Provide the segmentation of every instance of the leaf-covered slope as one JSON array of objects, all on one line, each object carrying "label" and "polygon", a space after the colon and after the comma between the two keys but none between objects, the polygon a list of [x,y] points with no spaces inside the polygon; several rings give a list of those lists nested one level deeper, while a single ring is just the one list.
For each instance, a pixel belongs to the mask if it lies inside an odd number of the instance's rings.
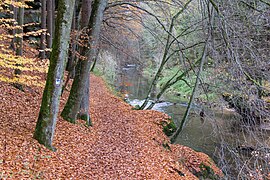
[{"label": "leaf-covered slope", "polygon": [[[6,83],[0,82],[0,110],[1,115],[0,126],[0,177],[9,179],[26,178],[59,179],[73,178],[82,179],[197,179],[188,169],[199,169],[199,164],[203,161],[208,161],[208,157],[204,155],[202,156],[190,149],[179,145],[170,145],[171,151],[162,146],[169,142],[168,138],[163,134],[160,122],[168,119],[167,115],[154,111],[134,111],[130,106],[111,94],[107,89],[102,79],[92,76],[91,79],[91,97],[90,99],[93,127],[88,128],[84,126],[85,122],[81,121],[74,125],[64,121],[60,118],[58,122],[54,142],[57,152],[55,153],[49,151],[35,141],[32,137],[39,109],[41,98],[41,89],[22,92],[18,90]],[[60,105],[63,106],[68,94],[65,93]],[[181,163],[177,162],[181,155]]]}]

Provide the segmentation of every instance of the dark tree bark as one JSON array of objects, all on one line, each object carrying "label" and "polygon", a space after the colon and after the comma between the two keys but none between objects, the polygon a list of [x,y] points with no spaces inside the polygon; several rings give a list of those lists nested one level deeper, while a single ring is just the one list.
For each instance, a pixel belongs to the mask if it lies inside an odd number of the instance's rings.
[{"label": "dark tree bark", "polygon": [[[86,33],[86,29],[88,25],[90,16],[91,14],[91,4],[92,0],[82,0],[82,3],[81,1],[77,1],[75,5],[74,13],[73,17],[72,28],[74,30],[78,30],[82,31],[81,33],[77,32],[80,33],[74,37],[73,38],[74,42],[71,42],[71,49],[68,61],[66,70],[68,71],[68,75],[64,86],[62,92],[64,91],[70,79],[74,79],[75,75],[75,68],[77,64],[78,59],[76,56],[76,51],[82,54],[83,49],[81,46],[77,46],[76,43],[76,42],[79,38],[80,37],[84,37],[84,36]],[[89,107],[89,102],[88,104],[86,101],[85,106]],[[81,116],[84,120],[86,116],[85,117]],[[83,44],[85,44],[84,43],[80,42]],[[87,42],[85,43],[86,45],[87,43]]]},{"label": "dark tree bark", "polygon": [[90,77],[88,74],[86,81],[84,91],[81,102],[80,106],[79,117],[80,119],[85,120],[88,126],[92,126],[92,124],[89,112],[89,107],[90,103],[89,102],[90,94],[89,90],[90,92]]},{"label": "dark tree bark", "polygon": [[46,18],[47,14],[46,9],[46,0],[42,0],[41,3],[41,29],[45,30],[44,31],[41,35],[40,46],[40,55],[41,59],[45,59],[46,57],[45,48],[46,50],[46,30],[45,32],[46,26]]},{"label": "dark tree bark", "polygon": [[54,36],[55,32],[55,14],[56,16],[55,12],[56,8],[56,4],[55,0],[52,0],[52,19],[53,17],[52,25],[53,29],[52,27],[52,33]]},{"label": "dark tree bark", "polygon": [[92,8],[91,6],[92,0],[82,0],[82,5],[81,20],[81,27],[87,27],[87,26],[89,22],[90,17]]},{"label": "dark tree bark", "polygon": [[[47,40],[47,46],[48,48],[52,48],[53,31],[53,16],[54,12],[53,7],[53,0],[47,0],[47,27],[48,31]],[[49,52],[48,55],[50,54]]]},{"label": "dark tree bark", "polygon": [[[75,69],[76,61],[75,63],[76,57],[76,49],[77,47],[76,42],[77,38],[72,35],[71,34],[71,38],[69,56],[67,64],[66,71],[68,71],[68,75],[65,86],[64,85],[63,92],[69,80],[74,78],[75,74]],[[71,28],[71,32],[73,32],[74,33],[77,27],[76,16],[76,10],[74,9],[72,24]],[[76,8],[76,5],[75,6]]]},{"label": "dark tree bark", "polygon": [[[90,88],[90,78],[88,74],[86,81],[86,85],[83,96],[81,101],[79,114],[79,118],[85,120],[88,126],[92,126],[92,124],[89,112],[89,105],[90,92],[89,94]],[[92,0],[82,0],[82,8],[81,23],[81,28],[86,28],[89,22],[90,17],[92,8],[91,4]]]},{"label": "dark tree bark", "polygon": [[68,51],[70,36],[71,23],[72,19],[75,0],[58,0],[58,12],[56,22],[55,37],[53,42],[52,53],[51,53],[49,70],[47,75],[47,79],[44,91],[38,119],[34,133],[34,137],[39,143],[44,145],[48,148],[52,150],[56,150],[52,145],[53,138],[59,109],[59,102],[61,91],[62,85],[63,75],[65,68]]},{"label": "dark tree bark", "polygon": [[[24,16],[24,8],[19,6],[17,16],[17,20],[19,28],[18,30],[17,28],[17,32],[16,34],[20,36],[16,37],[15,36],[16,53],[16,55],[21,56],[23,55],[23,32]],[[22,84],[16,83],[13,85],[20,90],[24,91],[23,90],[23,88]],[[16,77],[17,76],[21,75],[21,70],[19,69],[15,69],[14,73]],[[16,66],[21,66],[21,64],[17,63],[16,62]]]},{"label": "dark tree bark", "polygon": [[94,0],[94,1],[88,27],[89,28],[89,32],[88,36],[91,37],[89,41],[90,48],[89,50],[86,46],[85,51],[81,51],[84,53],[84,57],[87,57],[87,60],[79,60],[78,64],[76,68],[76,73],[75,78],[73,82],[70,94],[67,102],[61,115],[64,119],[72,123],[75,123],[79,110],[80,112],[81,102],[83,97],[86,91],[85,89],[90,87],[85,87],[88,85],[88,81],[90,72],[91,63],[95,57],[96,59],[99,40],[104,11],[107,5],[108,1],[109,0]]},{"label": "dark tree bark", "polygon": [[17,16],[18,25],[21,27],[17,30],[17,34],[19,34],[19,37],[16,38],[16,55],[22,56],[23,54],[23,31],[24,15],[24,8],[22,7],[21,6],[18,10],[18,18]]},{"label": "dark tree bark", "polygon": [[90,72],[93,72],[95,68],[96,62],[97,62],[100,49],[98,49],[97,55],[93,62],[92,66],[90,70]]},{"label": "dark tree bark", "polygon": [[[76,52],[78,48],[76,41],[78,40],[81,34],[77,33],[76,37],[73,36],[72,40],[71,38],[71,51],[68,53],[70,53],[66,70],[69,72],[67,82],[67,84],[69,79],[73,79],[75,75],[76,57]],[[85,25],[83,25],[79,23],[80,19],[80,12],[82,8],[81,2],[80,1],[76,1],[75,6],[73,17],[72,25],[72,29],[75,33],[76,30],[79,30],[87,26],[87,24]],[[83,14],[83,10],[82,10],[81,17],[82,15],[82,19],[86,19],[88,17]],[[90,14],[91,10],[92,9],[87,9],[88,13]],[[85,6],[87,5],[82,5]],[[89,21],[89,18],[88,19]]]},{"label": "dark tree bark", "polygon": [[[15,27],[12,31],[13,38],[11,43],[11,47],[15,52],[16,48],[16,38],[15,37],[16,31]],[[17,24],[15,24],[17,21],[18,8],[14,6],[12,8],[13,12],[14,26]]]}]

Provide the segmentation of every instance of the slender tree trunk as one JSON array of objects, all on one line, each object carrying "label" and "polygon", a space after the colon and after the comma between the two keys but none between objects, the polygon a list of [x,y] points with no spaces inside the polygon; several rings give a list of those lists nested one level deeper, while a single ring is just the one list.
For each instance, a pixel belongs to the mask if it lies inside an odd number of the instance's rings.
[{"label": "slender tree trunk", "polygon": [[[148,110],[153,108],[154,105],[158,102],[165,91],[173,85],[184,78],[188,73],[190,71],[200,62],[200,59],[196,61],[193,66],[191,64],[191,67],[185,70],[182,74],[178,75],[179,71],[167,81],[165,85],[162,87],[160,91],[157,95],[154,101],[152,102],[151,103],[147,108]],[[174,79],[175,77],[175,81]]]},{"label": "slender tree trunk", "polygon": [[[173,43],[171,42],[173,29],[174,28],[174,24],[176,20],[183,12],[191,2],[193,0],[188,0],[185,4],[183,8],[176,13],[171,20],[171,21],[169,29],[168,34],[164,51],[160,66],[150,86],[147,96],[144,101],[142,105],[141,105],[139,109],[144,109],[147,105],[149,101],[153,90],[156,86],[161,75],[161,73],[163,69],[165,64],[166,64],[170,57],[167,56],[169,52],[170,48]],[[175,41],[175,40],[176,39],[172,40]]]},{"label": "slender tree trunk", "polygon": [[200,65],[199,69],[197,73],[196,81],[191,95],[188,105],[183,118],[181,122],[179,127],[178,127],[176,131],[172,136],[170,140],[173,144],[176,140],[178,136],[182,130],[186,122],[190,112],[191,108],[191,106],[193,102],[195,95],[200,79],[201,72],[203,71],[203,66],[205,62],[206,58],[208,42],[208,40],[207,40],[204,47],[203,53],[200,59]]},{"label": "slender tree trunk", "polygon": [[77,119],[77,115],[80,109],[81,102],[84,95],[85,89],[90,87],[86,87],[88,83],[87,82],[87,81],[89,77],[90,69],[92,60],[96,58],[97,54],[97,46],[99,42],[101,28],[103,17],[104,11],[107,5],[108,1],[109,0],[94,0],[91,15],[88,26],[90,30],[88,36],[91,37],[90,42],[90,49],[86,48],[86,51],[82,51],[85,53],[85,57],[87,57],[87,60],[80,60],[78,63],[80,64],[81,68],[76,68],[76,75],[72,85],[71,91],[67,102],[61,115],[64,119],[70,122],[75,123],[76,119]]},{"label": "slender tree trunk", "polygon": [[95,59],[93,61],[92,68],[91,66],[90,72],[93,72],[97,61],[98,59],[99,54],[100,50],[99,48],[97,54],[97,55]]},{"label": "slender tree trunk", "polygon": [[[53,14],[54,12],[53,7],[53,3],[52,1],[54,0],[47,0],[47,27],[48,31],[47,40],[47,46],[48,48],[52,48],[53,30]],[[48,52],[48,55],[50,55],[50,52]]]},{"label": "slender tree trunk", "polygon": [[[74,30],[80,30],[83,32],[81,33],[86,33],[86,29],[88,25],[89,20],[91,13],[91,1],[93,0],[82,0],[82,2],[77,1],[75,5],[74,13],[73,17],[72,28]],[[68,74],[66,82],[63,88],[62,92],[64,91],[70,79],[74,79],[75,75],[75,70],[77,62],[77,59],[75,51],[78,51],[81,55],[83,50],[81,46],[77,46],[75,42],[71,42],[72,51],[71,49],[70,55],[68,61],[66,70],[68,71]],[[85,36],[78,32],[75,38],[77,40],[75,40],[76,42],[79,38]],[[83,44],[85,43],[80,42]],[[81,14],[80,12],[81,10]]]},{"label": "slender tree trunk", "polygon": [[42,3],[41,8],[41,29],[45,31],[41,34],[40,47],[40,55],[41,59],[45,59],[46,57],[46,51],[45,53],[46,45],[46,32],[48,32],[44,29],[46,29],[46,18],[47,14],[46,9],[46,0],[42,0],[41,3]]},{"label": "slender tree trunk", "polygon": [[[70,47],[71,45],[71,50],[69,52],[69,56],[66,69],[68,71],[68,75],[67,84],[69,80],[69,79],[73,79],[75,75],[76,55],[76,42],[77,38],[72,35],[71,34],[72,39],[71,40]],[[76,16],[76,10],[74,9],[72,24],[71,31],[72,32],[74,33],[75,32],[77,27]],[[75,6],[76,8],[76,5]],[[63,90],[64,92],[64,89]]]},{"label": "slender tree trunk", "polygon": [[52,150],[56,150],[52,145],[53,138],[59,109],[59,101],[61,93],[63,75],[65,68],[68,51],[70,36],[71,23],[72,19],[75,0],[58,0],[58,13],[56,21],[55,37],[53,42],[52,53],[51,53],[49,70],[47,75],[47,79],[44,91],[38,119],[34,133],[34,137],[39,143],[44,145],[48,148]]},{"label": "slender tree trunk", "polygon": [[[73,37],[71,40],[71,49],[68,61],[67,68],[66,70],[69,72],[68,77],[69,79],[73,79],[75,75],[76,57],[76,52],[78,48],[76,41],[78,40],[81,34],[80,35],[78,31],[76,37],[75,36],[71,36]],[[72,31],[74,32],[77,30],[81,30],[79,29],[83,28],[87,26],[87,24],[85,25],[79,24],[80,14],[81,9],[83,9],[80,2],[78,1],[76,1],[74,11],[72,25]],[[87,19],[89,22],[89,16],[84,16],[82,12],[82,19]],[[89,8],[88,11],[90,15],[91,10]]]},{"label": "slender tree trunk", "polygon": [[[87,77],[86,82],[84,93],[81,102],[80,107],[79,118],[85,120],[88,126],[92,126],[91,117],[90,118],[89,108],[90,102],[89,104],[90,92],[90,73]],[[82,10],[81,26],[82,28],[87,27],[87,26],[89,22],[90,17],[92,8],[91,4],[92,0],[82,0]]]},{"label": "slender tree trunk", "polygon": [[88,126],[92,126],[92,124],[89,111],[89,107],[90,103],[89,102],[90,94],[89,90],[90,92],[90,76],[91,75],[87,76],[86,84],[85,85],[84,92],[81,102],[80,106],[80,110],[79,115],[80,119],[85,120]]},{"label": "slender tree trunk", "polygon": [[[23,32],[24,16],[24,9],[25,8],[21,7],[18,9],[17,20],[19,28],[18,30],[17,28],[17,35],[19,35],[20,36],[16,37],[16,55],[21,56],[23,55]],[[21,74],[21,70],[16,68],[14,72],[15,76],[19,76]],[[17,83],[15,83],[15,85],[18,89],[23,90],[23,86],[21,84]],[[16,62],[16,66],[21,66],[21,64],[17,63]]]},{"label": "slender tree trunk", "polygon": [[17,19],[18,21],[18,25],[21,27],[17,30],[17,34],[19,34],[19,37],[16,38],[16,46],[17,44],[16,51],[16,55],[22,56],[23,54],[23,31],[24,15],[24,8],[22,7],[21,6],[18,10],[18,15]]},{"label": "slender tree trunk", "polygon": [[52,35],[56,34],[55,33],[55,14],[56,16],[55,12],[56,8],[56,4],[55,0],[52,0],[52,20],[53,18],[52,25]]},{"label": "slender tree trunk", "polygon": [[82,5],[81,20],[81,28],[83,27],[87,27],[89,22],[90,17],[92,8],[91,4],[92,2],[92,0],[82,0]]},{"label": "slender tree trunk", "polygon": [[[11,47],[15,52],[16,48],[16,39],[15,35],[17,31],[14,27],[14,29],[12,31],[13,38],[11,43]],[[13,12],[14,26],[17,25],[18,8],[14,6],[12,8]]]}]

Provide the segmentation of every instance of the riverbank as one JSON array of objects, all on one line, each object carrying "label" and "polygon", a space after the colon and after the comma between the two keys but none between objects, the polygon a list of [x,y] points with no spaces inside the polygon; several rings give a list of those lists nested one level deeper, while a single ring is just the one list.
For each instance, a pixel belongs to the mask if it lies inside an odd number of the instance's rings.
[{"label": "riverbank", "polygon": [[[168,115],[154,111],[133,111],[132,107],[113,95],[106,87],[104,81],[100,78],[92,75],[91,80],[91,95],[90,102],[91,106],[90,110],[93,123],[93,127],[88,128],[84,126],[84,122],[79,120],[77,124],[71,124],[63,120],[59,117],[54,141],[54,145],[57,149],[56,153],[49,151],[35,141],[32,136],[37,118],[42,92],[42,88],[37,88],[27,89],[23,92],[4,82],[0,83],[1,98],[0,109],[1,109],[0,136],[1,142],[0,147],[1,151],[0,158],[0,178],[30,178],[53,179],[69,178],[92,179],[187,179],[198,179],[191,172],[201,171],[200,166],[202,163],[213,168],[217,173],[218,170],[205,154],[196,152],[184,146],[169,144],[169,139],[163,134],[160,122],[168,119]],[[61,101],[61,109],[66,99],[68,94],[65,92]]]}]

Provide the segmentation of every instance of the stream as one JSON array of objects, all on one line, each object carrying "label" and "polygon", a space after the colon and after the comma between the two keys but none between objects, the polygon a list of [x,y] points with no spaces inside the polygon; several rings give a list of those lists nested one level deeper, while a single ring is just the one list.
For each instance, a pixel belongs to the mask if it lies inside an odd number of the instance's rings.
[{"label": "stream", "polygon": [[[188,120],[176,141],[176,143],[187,146],[197,151],[203,152],[207,154],[217,163],[224,162],[219,166],[228,166],[228,171],[233,172],[233,176],[237,174],[239,163],[240,162],[249,160],[250,156],[250,151],[248,156],[240,156],[236,148],[244,149],[246,147],[257,147],[262,145],[266,145],[262,143],[268,142],[269,132],[263,131],[256,131],[247,133],[239,131],[237,128],[235,130],[233,123],[241,118],[233,110],[227,109],[205,109],[204,107],[205,117],[202,119],[199,114],[202,108],[198,105],[193,105],[189,115]],[[146,97],[151,80],[145,79],[137,69],[136,65],[127,65],[122,68],[114,83],[116,90],[124,94],[126,94],[128,102],[133,106],[142,104],[145,97]],[[172,117],[176,125],[179,125],[182,119],[188,103],[177,101],[175,97],[163,97],[162,102],[155,105],[153,109],[167,114]]]},{"label": "stream", "polygon": [[[196,150],[203,152],[213,157],[215,152],[218,140],[213,135],[214,128],[213,130],[212,124],[217,122],[210,120],[202,120],[198,112],[202,109],[198,106],[194,106],[191,111],[187,122],[183,130],[175,142],[189,147]],[[115,85],[116,90],[120,92],[128,95],[128,100],[130,104],[134,106],[142,104],[144,99],[147,95],[147,92],[151,81],[143,77],[137,69],[135,65],[129,65],[129,66],[122,68],[122,70],[117,77]],[[157,103],[152,109],[158,111],[163,112],[171,116],[177,126],[179,125],[185,112],[188,103],[172,101],[173,98],[165,97],[161,103]],[[216,115],[215,121],[225,124],[229,119],[233,119],[235,113],[225,113],[221,112]]]}]

